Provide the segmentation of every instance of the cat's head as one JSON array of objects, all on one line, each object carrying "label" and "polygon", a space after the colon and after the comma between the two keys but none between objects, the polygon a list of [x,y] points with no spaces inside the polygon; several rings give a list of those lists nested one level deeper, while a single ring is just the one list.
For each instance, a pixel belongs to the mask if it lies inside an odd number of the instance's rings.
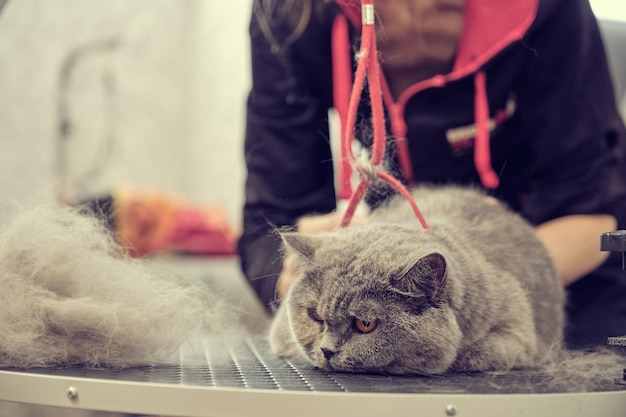
[{"label": "cat's head", "polygon": [[296,258],[299,279],[292,286],[285,300],[292,332],[302,351],[314,365],[322,369],[352,372],[435,374],[446,371],[455,359],[461,336],[455,317],[448,303],[449,292],[446,277],[446,260],[438,251],[431,252],[419,242],[428,240],[423,231],[417,236],[418,231],[391,225],[374,224],[361,227],[344,229],[333,233],[321,235],[283,234],[286,251]]}]

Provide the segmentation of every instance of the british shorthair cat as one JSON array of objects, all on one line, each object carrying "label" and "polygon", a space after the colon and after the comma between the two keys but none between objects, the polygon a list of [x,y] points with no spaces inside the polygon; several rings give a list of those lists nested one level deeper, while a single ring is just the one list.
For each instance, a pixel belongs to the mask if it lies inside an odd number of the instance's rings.
[{"label": "british shorthair cat", "polygon": [[374,211],[368,224],[340,229],[329,233],[308,235],[292,232],[282,233],[286,253],[296,258],[298,279],[291,287],[278,309],[270,330],[270,344],[276,354],[326,370],[399,374],[440,374],[450,371],[500,371],[539,365],[561,348],[564,320],[564,291],[551,261],[531,226],[519,216],[477,190],[449,186],[445,187],[421,187],[412,193],[430,229],[424,231],[406,200],[399,196]]}]

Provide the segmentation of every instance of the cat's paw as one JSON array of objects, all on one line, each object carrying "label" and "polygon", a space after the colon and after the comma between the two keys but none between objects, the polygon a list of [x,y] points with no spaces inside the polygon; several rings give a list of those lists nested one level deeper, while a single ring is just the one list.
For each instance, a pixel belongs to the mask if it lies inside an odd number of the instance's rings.
[{"label": "cat's paw", "polygon": [[534,359],[536,355],[536,346],[533,342],[526,343],[522,343],[517,339],[499,336],[488,338],[480,343],[475,343],[472,347],[467,348],[460,352],[452,367],[453,371],[492,371],[507,372],[513,369],[527,368],[534,365]]}]

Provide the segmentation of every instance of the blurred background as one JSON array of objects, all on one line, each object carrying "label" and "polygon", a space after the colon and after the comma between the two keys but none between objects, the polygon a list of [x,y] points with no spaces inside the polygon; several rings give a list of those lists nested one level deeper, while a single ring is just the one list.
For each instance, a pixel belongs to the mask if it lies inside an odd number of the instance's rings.
[{"label": "blurred background", "polygon": [[55,199],[59,194],[71,199],[80,199],[109,192],[114,188],[125,185],[160,189],[197,203],[218,202],[224,205],[232,220],[236,222],[242,204],[244,173],[242,144],[245,100],[249,84],[247,27],[251,9],[251,0],[208,1],[196,0],[13,0],[5,3],[0,15],[0,201],[0,209],[7,205],[25,208]]},{"label": "blurred background", "polygon": [[[224,206],[232,223],[238,224],[243,200],[244,169],[242,148],[246,95],[250,85],[247,29],[252,0],[207,1],[199,0],[14,0],[6,2],[0,0],[3,7],[0,13],[0,221],[5,207],[26,208],[61,197],[74,200],[96,196],[125,185],[159,189],[201,205],[218,202]],[[598,17],[626,21],[626,5],[614,0],[590,0]]]}]

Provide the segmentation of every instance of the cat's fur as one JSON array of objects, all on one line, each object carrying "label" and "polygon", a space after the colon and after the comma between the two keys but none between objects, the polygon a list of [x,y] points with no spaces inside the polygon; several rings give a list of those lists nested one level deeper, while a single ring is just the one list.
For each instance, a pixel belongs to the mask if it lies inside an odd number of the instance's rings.
[{"label": "cat's fur", "polygon": [[[406,200],[399,196],[375,211],[369,224],[317,235],[304,235],[292,232],[282,234],[287,256],[296,256],[298,279],[288,292],[277,312],[270,331],[270,342],[275,353],[297,360],[303,360],[322,369],[353,372],[376,372],[396,374],[439,374],[447,371],[484,370],[502,370],[539,365],[561,347],[564,319],[564,293],[551,260],[529,224],[516,214],[477,191],[458,187],[429,188],[420,187],[413,195],[431,230],[426,232],[420,225]],[[362,334],[355,325],[355,319],[376,327],[371,333]]]}]

